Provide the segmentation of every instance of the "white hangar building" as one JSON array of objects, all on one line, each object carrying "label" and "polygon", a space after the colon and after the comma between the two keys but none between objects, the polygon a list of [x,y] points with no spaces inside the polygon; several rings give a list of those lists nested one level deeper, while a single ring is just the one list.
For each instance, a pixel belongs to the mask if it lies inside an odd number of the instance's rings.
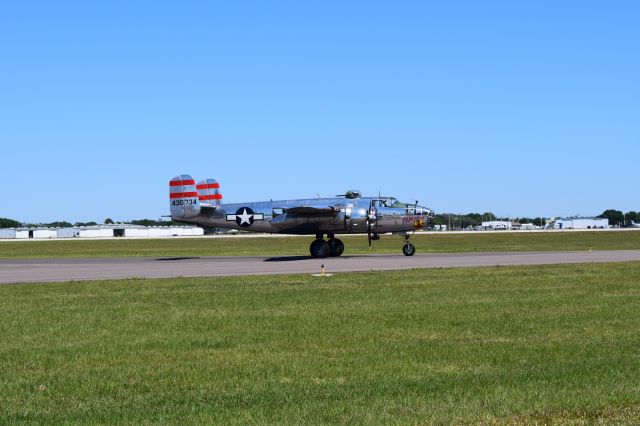
[{"label": "white hangar building", "polygon": [[152,238],[187,236],[203,236],[204,232],[203,228],[191,226],[144,227],[146,226],[124,224],[115,224],[111,225],[100,225],[84,227],[56,228],[10,228],[0,229],[0,239],[58,239],[81,238],[102,238],[125,237]]},{"label": "white hangar building", "polygon": [[554,229],[609,229],[609,223],[608,219],[604,218],[563,218],[561,219],[557,219],[554,224]]},{"label": "white hangar building", "polygon": [[0,230],[0,239],[49,239],[57,237],[57,230],[54,228],[5,228]]},{"label": "white hangar building", "polygon": [[481,226],[485,230],[510,230],[514,227],[511,221],[483,221]]}]

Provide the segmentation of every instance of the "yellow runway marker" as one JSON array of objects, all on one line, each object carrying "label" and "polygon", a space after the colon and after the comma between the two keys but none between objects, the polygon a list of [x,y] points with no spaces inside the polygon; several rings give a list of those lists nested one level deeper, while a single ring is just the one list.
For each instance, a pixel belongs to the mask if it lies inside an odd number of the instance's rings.
[{"label": "yellow runway marker", "polygon": [[312,276],[319,277],[328,277],[334,275],[332,274],[327,274],[325,271],[325,266],[323,263],[321,266],[321,273],[319,274],[312,274]]}]

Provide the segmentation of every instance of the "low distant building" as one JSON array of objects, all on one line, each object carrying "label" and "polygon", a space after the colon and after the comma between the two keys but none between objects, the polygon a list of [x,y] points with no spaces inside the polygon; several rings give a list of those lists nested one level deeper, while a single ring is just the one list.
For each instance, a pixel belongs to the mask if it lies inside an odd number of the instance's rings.
[{"label": "low distant building", "polygon": [[510,230],[514,228],[513,223],[510,221],[483,221],[481,227],[482,225],[482,229],[487,230]]},{"label": "low distant building", "polygon": [[0,239],[29,239],[29,234],[28,230],[19,228],[5,228],[0,230]]},{"label": "low distant building", "polygon": [[523,230],[536,230],[541,228],[531,223],[524,223],[523,225],[522,223],[520,229]]},{"label": "low distant building", "polygon": [[54,228],[39,228],[35,229],[30,229],[29,232],[29,238],[40,239],[47,239],[56,238],[57,236],[57,230]]},{"label": "low distant building", "polygon": [[563,218],[557,219],[554,223],[554,229],[606,229],[610,228],[608,218]]},{"label": "low distant building", "polygon": [[156,227],[150,227],[138,225],[124,224],[113,224],[111,225],[100,225],[82,228],[77,231],[77,237],[82,238],[124,237],[150,238],[159,237],[190,236],[201,236],[205,234],[203,228],[194,226],[178,226]]},{"label": "low distant building", "polygon": [[0,239],[48,239],[57,237],[57,233],[55,228],[5,228],[0,230]]},{"label": "low distant building", "polygon": [[0,239],[46,239],[93,238],[134,237],[143,238],[174,237],[181,236],[204,236],[204,228],[192,226],[145,227],[145,226],[126,224],[112,224],[110,225],[99,225],[83,227],[55,228],[10,228],[0,229]]},{"label": "low distant building", "polygon": [[80,228],[61,228],[57,230],[57,238],[75,238],[80,236]]},{"label": "low distant building", "polygon": [[99,225],[97,226],[88,227],[84,228],[80,228],[77,236],[81,238],[90,238],[113,237],[120,236],[116,231],[116,229],[111,227],[103,227]]}]

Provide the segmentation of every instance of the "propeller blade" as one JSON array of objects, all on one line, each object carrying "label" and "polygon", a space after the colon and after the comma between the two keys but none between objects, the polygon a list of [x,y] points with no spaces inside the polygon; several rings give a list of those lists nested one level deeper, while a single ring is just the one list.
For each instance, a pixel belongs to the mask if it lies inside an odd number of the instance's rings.
[{"label": "propeller blade", "polygon": [[370,248],[372,244],[372,226],[373,216],[375,215],[374,210],[375,209],[373,200],[371,200],[370,203],[369,209],[367,213],[367,217],[366,221],[367,225],[367,230],[368,242]]}]

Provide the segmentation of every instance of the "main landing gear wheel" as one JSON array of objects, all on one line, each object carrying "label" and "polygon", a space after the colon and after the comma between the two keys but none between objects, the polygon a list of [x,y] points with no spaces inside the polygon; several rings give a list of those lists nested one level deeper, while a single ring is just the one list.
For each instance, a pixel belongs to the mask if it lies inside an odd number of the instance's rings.
[{"label": "main landing gear wheel", "polygon": [[414,255],[416,250],[414,245],[410,243],[406,243],[403,247],[403,250],[402,250],[405,256],[412,256]]},{"label": "main landing gear wheel", "polygon": [[339,239],[329,239],[328,243],[330,250],[330,256],[335,257],[341,256],[343,253],[345,248],[343,242]]},{"label": "main landing gear wheel", "polygon": [[330,255],[331,249],[328,243],[322,239],[316,239],[311,243],[310,248],[310,253],[312,257],[317,258],[325,258]]}]

